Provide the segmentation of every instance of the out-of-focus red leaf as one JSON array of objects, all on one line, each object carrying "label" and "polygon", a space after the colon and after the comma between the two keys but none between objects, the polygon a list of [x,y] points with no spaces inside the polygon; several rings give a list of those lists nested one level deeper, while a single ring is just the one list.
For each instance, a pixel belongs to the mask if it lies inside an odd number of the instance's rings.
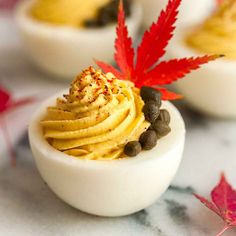
[{"label": "out-of-focus red leaf", "polygon": [[6,110],[9,102],[10,100],[10,96],[9,92],[8,92],[4,89],[1,87],[0,88],[0,114]]},{"label": "out-of-focus red leaf", "polygon": [[31,97],[17,100],[14,100],[11,95],[9,91],[2,87],[0,87],[0,127],[2,130],[6,143],[9,155],[11,158],[12,165],[15,165],[15,155],[14,150],[11,144],[10,139],[10,138],[7,127],[7,123],[6,123],[4,115],[11,110],[28,104],[33,102],[35,99]]},{"label": "out-of-focus red leaf", "polygon": [[0,9],[9,9],[9,10],[13,8],[14,8],[14,7],[19,0],[0,0]]},{"label": "out-of-focus red leaf", "polygon": [[226,230],[232,227],[236,226],[236,192],[232,187],[227,181],[223,173],[220,180],[220,181],[216,187],[212,190],[211,195],[211,201],[210,201],[205,198],[200,196],[201,195],[195,195],[197,199],[198,199],[207,207],[214,212],[223,219],[226,224],[222,231],[218,234],[218,236],[222,235]]}]

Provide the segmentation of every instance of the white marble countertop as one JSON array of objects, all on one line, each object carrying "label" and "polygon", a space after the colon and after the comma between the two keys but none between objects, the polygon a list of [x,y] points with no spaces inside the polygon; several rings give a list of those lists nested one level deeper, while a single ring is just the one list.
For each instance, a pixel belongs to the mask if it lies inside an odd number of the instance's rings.
[{"label": "white marble countertop", "polygon": [[[70,207],[56,197],[43,182],[35,166],[29,147],[26,132],[27,123],[34,106],[26,108],[11,115],[9,119],[9,127],[16,150],[17,158],[16,168],[11,166],[5,150],[3,137],[0,135],[0,216],[0,235],[9,236],[49,236],[53,235],[62,236],[95,235],[103,236],[107,235],[118,236],[132,235],[139,236],[147,235],[166,236],[213,236],[223,227],[223,223],[218,217],[203,206],[193,197],[192,191],[208,197],[209,192],[218,182],[221,172],[224,171],[232,185],[236,188],[236,122],[217,120],[205,117],[188,109],[183,105],[178,103],[186,123],[187,129],[187,137],[183,161],[177,175],[168,191],[152,206],[140,212],[130,216],[119,218],[102,218],[88,215]],[[17,96],[36,94],[44,97],[67,86],[56,81],[51,80],[46,76],[30,65],[24,54],[16,31],[13,22],[7,17],[0,15],[0,83],[6,85]],[[224,234],[230,236],[236,235],[236,230],[232,230]]]}]

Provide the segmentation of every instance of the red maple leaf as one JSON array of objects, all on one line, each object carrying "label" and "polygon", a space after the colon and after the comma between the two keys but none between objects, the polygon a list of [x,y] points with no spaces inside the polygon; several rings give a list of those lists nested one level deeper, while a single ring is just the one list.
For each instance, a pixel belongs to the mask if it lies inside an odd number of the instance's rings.
[{"label": "red maple leaf", "polygon": [[217,58],[219,56],[206,56],[193,58],[174,59],[169,61],[165,61],[158,64],[159,60],[163,57],[166,52],[166,48],[170,39],[172,38],[175,27],[174,25],[177,19],[178,9],[181,3],[181,0],[169,0],[168,4],[166,9],[162,11],[157,21],[151,25],[150,29],[145,32],[140,45],[137,50],[136,63],[135,62],[135,52],[132,46],[132,39],[129,37],[127,27],[125,23],[125,16],[122,1],[119,3],[118,24],[116,29],[117,37],[115,41],[115,48],[116,50],[114,58],[119,68],[118,70],[112,66],[100,61],[96,61],[97,65],[106,72],[111,72],[120,79],[127,79],[132,81],[139,88],[145,85],[155,88],[161,92],[163,100],[172,100],[180,98],[181,96],[169,91],[161,86],[169,84],[181,78],[182,78],[193,70],[198,69],[201,65]]},{"label": "red maple leaf", "polygon": [[5,119],[5,114],[11,110],[21,106],[25,105],[34,101],[35,99],[30,97],[18,100],[13,100],[11,95],[7,90],[2,87],[0,87],[0,123],[4,137],[6,141],[7,149],[8,147],[8,152],[11,158],[12,165],[15,165],[15,155],[14,150],[12,146],[10,141],[10,137],[8,131]]},{"label": "red maple leaf", "polygon": [[128,77],[129,79],[132,75],[134,64],[134,50],[132,46],[132,40],[128,35],[128,30],[126,25],[125,24],[125,14],[123,8],[123,4],[121,1],[119,7],[118,25],[116,29],[117,37],[115,41],[115,45],[116,51],[114,57],[117,64],[121,70],[125,75],[130,76]]},{"label": "red maple leaf", "polygon": [[212,190],[211,195],[211,201],[208,200],[198,195],[195,195],[203,204],[211,210],[213,211],[224,220],[225,224],[225,226],[222,231],[218,234],[216,235],[218,236],[222,235],[225,231],[232,227],[236,227],[236,192],[227,181],[223,173],[220,180],[220,181],[216,187]]}]

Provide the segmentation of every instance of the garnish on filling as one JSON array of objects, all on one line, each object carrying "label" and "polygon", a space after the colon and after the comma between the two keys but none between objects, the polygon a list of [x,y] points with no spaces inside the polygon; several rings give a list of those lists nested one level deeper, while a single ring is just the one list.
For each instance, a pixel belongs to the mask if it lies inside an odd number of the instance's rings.
[{"label": "garnish on filling", "polygon": [[[117,12],[118,0],[53,0],[37,0],[33,5],[30,10],[30,15],[37,20],[57,25],[65,25],[75,27],[101,27],[113,22],[116,22],[117,16]],[[130,4],[131,0],[125,0],[124,4],[127,14],[130,15]]]},{"label": "garnish on filling", "polygon": [[70,155],[77,156],[86,159],[114,159],[122,156],[124,147],[128,141],[134,140],[138,140],[140,135],[151,125],[146,121],[142,110],[144,103],[139,95],[139,90],[135,88],[133,83],[116,79],[112,73],[103,74],[100,70],[95,71],[91,66],[85,70],[73,81],[68,95],[64,95],[64,99],[58,97],[56,106],[48,108],[47,116],[41,123],[43,127],[45,136],[53,147]]},{"label": "garnish on filling", "polygon": [[236,0],[225,0],[216,12],[210,17],[198,28],[187,37],[186,41],[188,45],[200,51],[207,53],[224,54],[227,58],[232,59],[236,59]]}]

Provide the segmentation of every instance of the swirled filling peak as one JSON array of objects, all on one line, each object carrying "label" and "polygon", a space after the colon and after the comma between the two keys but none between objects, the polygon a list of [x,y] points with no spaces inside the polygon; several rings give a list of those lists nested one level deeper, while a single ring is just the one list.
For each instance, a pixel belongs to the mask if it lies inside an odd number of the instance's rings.
[{"label": "swirled filling peak", "polygon": [[187,44],[192,47],[200,51],[207,53],[220,54],[224,54],[228,58],[232,59],[236,59],[236,0],[225,0],[216,12],[209,18],[198,28],[192,33],[187,37]]},{"label": "swirled filling peak", "polygon": [[129,141],[138,140],[140,136],[151,124],[146,121],[142,110],[144,103],[139,94],[139,89],[135,88],[133,83],[117,79],[112,73],[103,74],[100,70],[96,70],[91,66],[80,74],[72,83],[68,93],[61,98],[57,99],[55,106],[48,107],[46,117],[41,123],[46,138],[53,147],[67,154],[84,159],[116,159],[125,156],[123,153],[124,147]]}]

